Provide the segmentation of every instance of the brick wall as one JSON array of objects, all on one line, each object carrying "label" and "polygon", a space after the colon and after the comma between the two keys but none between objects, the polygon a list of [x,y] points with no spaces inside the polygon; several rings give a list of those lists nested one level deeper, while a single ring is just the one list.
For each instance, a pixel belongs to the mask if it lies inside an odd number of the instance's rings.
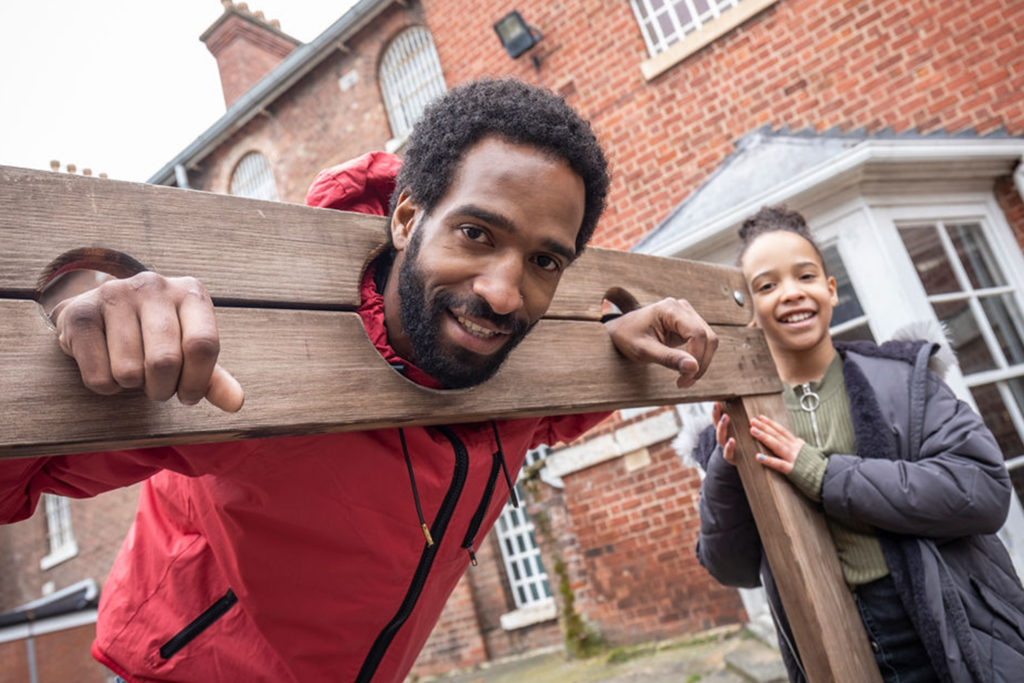
[{"label": "brick wall", "polygon": [[699,564],[694,553],[699,523],[697,504],[700,482],[696,471],[685,464],[666,441],[642,451],[607,461],[563,477],[564,491],[558,492],[543,483],[534,485],[538,500],[530,514],[545,516],[552,532],[544,540],[545,563],[553,566],[555,554],[565,561],[577,613],[610,643],[621,644],[671,638],[724,625],[742,623],[746,617],[737,591],[718,585]]},{"label": "brick wall", "polygon": [[44,508],[41,504],[32,517],[16,524],[0,526],[0,607],[0,611],[6,611],[42,597],[43,584],[52,581],[56,591],[87,578],[93,578],[101,589],[135,514],[139,484],[131,487],[108,492],[91,499],[70,501],[72,528],[79,550],[78,555],[47,570],[40,570],[39,562],[48,552],[46,518]]},{"label": "brick wall", "polygon": [[200,37],[217,60],[226,107],[230,106],[285,58],[299,43],[246,10],[231,8]]},{"label": "brick wall", "polygon": [[[91,658],[89,649],[95,634],[94,625],[90,624],[69,629],[38,635],[33,638],[37,680],[43,682],[73,681],[77,683],[106,683],[111,672]],[[25,640],[0,643],[0,683],[19,683],[30,680],[27,644]]]},{"label": "brick wall", "polygon": [[[227,194],[232,172],[242,156],[251,151],[258,151],[267,157],[273,170],[280,200],[302,204],[309,186],[318,171],[373,150],[381,150],[392,136],[377,81],[377,71],[380,58],[389,41],[404,28],[422,22],[415,5],[409,11],[397,4],[387,10],[347,43],[350,53],[337,51],[308,74],[285,95],[243,127],[195,170],[190,169],[190,182],[194,187]],[[355,83],[343,91],[339,79],[351,73],[357,74]]]},{"label": "brick wall", "polygon": [[628,3],[620,0],[569,0],[559,3],[524,0],[515,6],[544,36],[535,50],[543,62],[537,71],[526,57],[513,62],[501,49],[491,27],[510,7],[492,3],[463,3],[456,0],[426,0],[426,12],[450,86],[479,75],[514,75],[558,90],[593,123],[610,156],[614,172],[608,213],[595,235],[598,244],[624,249],[633,244],[701,183],[733,149],[734,140],[765,123],[777,127],[879,131],[883,128],[958,131],[972,127],[984,134],[1003,126],[1011,134],[1024,134],[1024,5],[1016,0],[987,0],[966,4],[949,0],[783,0],[648,83],[643,79],[639,65],[648,55]]}]

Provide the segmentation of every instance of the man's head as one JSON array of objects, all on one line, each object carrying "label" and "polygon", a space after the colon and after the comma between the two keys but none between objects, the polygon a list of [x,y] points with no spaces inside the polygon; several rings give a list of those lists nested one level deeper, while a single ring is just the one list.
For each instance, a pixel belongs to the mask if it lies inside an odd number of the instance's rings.
[{"label": "man's head", "polygon": [[590,238],[603,204],[608,181],[604,159],[590,129],[557,96],[513,81],[487,81],[458,88],[432,107],[415,129],[399,179],[390,231],[396,259],[385,292],[385,316],[392,347],[450,388],[473,386],[493,375],[507,355],[547,310],[561,276]]}]

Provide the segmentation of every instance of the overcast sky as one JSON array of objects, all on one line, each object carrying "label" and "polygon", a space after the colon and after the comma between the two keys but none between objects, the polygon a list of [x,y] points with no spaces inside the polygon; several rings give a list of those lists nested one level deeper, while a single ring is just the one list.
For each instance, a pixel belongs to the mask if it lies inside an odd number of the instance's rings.
[{"label": "overcast sky", "polygon": [[[48,170],[51,159],[100,172],[120,180],[145,181],[226,112],[215,59],[197,37],[222,14],[221,0],[0,0],[0,164]],[[282,31],[307,44],[343,14],[355,0],[250,0],[251,11],[262,10],[268,19],[279,19]]]}]

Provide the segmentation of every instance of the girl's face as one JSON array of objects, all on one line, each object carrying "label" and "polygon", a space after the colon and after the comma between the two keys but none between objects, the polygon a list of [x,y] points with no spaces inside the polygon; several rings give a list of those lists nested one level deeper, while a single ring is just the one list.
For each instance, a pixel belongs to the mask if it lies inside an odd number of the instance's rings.
[{"label": "girl's face", "polygon": [[831,344],[829,332],[833,309],[838,303],[835,279],[826,276],[821,260],[811,243],[798,234],[783,229],[759,235],[749,246],[742,259],[741,268],[752,296],[754,311],[754,323],[763,330],[770,345],[780,350],[795,352],[816,350],[823,343]]}]

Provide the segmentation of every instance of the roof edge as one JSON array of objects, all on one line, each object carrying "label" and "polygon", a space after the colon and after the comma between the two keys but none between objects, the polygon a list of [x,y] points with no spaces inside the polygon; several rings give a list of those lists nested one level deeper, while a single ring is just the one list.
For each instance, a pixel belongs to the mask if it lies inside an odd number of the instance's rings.
[{"label": "roof edge", "polygon": [[310,43],[298,47],[272,71],[235,102],[217,121],[145,182],[150,184],[175,185],[175,167],[179,165],[187,166],[199,162],[227,137],[243,126],[332,53],[339,43],[357,32],[390,5],[401,0],[360,0]]}]

